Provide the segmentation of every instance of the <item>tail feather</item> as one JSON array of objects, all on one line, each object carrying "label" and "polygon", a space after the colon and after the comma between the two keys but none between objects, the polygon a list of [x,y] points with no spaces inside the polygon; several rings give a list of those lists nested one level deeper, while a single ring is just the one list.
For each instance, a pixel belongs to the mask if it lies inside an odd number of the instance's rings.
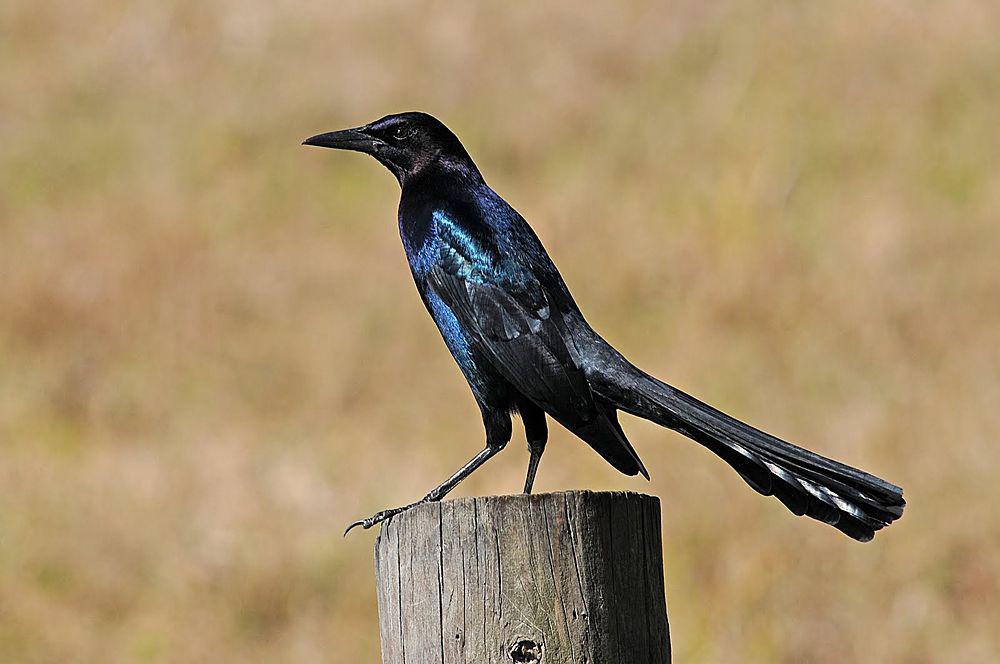
[{"label": "tail feather", "polygon": [[640,474],[649,481],[649,475],[640,458],[627,438],[619,423],[616,410],[601,403],[598,408],[598,416],[589,422],[585,423],[559,421],[583,440],[619,471],[630,476]]},{"label": "tail feather", "polygon": [[615,404],[623,410],[676,430],[700,443],[725,460],[758,493],[774,496],[796,515],[805,515],[833,526],[856,540],[867,541],[873,538],[875,532],[901,516],[905,504],[901,488],[873,475],[830,459],[782,440],[731,417],[687,394],[640,372],[628,381],[628,389],[622,389],[616,381],[615,389],[603,391],[615,394]]}]

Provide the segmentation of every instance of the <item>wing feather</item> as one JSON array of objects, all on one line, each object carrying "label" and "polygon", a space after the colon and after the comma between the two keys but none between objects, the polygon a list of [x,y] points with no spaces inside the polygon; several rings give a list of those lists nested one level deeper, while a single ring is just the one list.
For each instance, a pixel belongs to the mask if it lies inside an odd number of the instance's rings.
[{"label": "wing feather", "polygon": [[509,290],[495,284],[465,279],[438,266],[429,270],[428,281],[431,287],[451,310],[471,335],[476,346],[488,356],[495,367],[516,389],[554,416],[589,421],[596,410],[594,400],[582,369],[574,361],[561,337],[557,324],[550,318],[551,309],[547,306],[531,309],[522,304]]},{"label": "wing feather", "polygon": [[566,339],[570,338],[557,305],[535,277],[515,264],[472,244],[468,237],[457,243],[450,233],[439,234],[440,254],[426,272],[427,284],[454,314],[470,342],[515,389],[585,441],[621,472],[631,475],[641,473],[648,478],[648,473],[618,424],[614,409],[597,402],[583,370],[568,349]]}]

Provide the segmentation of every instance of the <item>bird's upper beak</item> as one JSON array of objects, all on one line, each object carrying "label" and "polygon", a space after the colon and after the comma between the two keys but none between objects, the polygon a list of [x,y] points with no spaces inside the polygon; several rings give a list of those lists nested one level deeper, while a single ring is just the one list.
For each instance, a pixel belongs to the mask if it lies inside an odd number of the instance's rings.
[{"label": "bird's upper beak", "polygon": [[302,144],[312,146],[355,151],[371,154],[375,151],[377,140],[365,132],[363,127],[318,134],[307,139]]}]

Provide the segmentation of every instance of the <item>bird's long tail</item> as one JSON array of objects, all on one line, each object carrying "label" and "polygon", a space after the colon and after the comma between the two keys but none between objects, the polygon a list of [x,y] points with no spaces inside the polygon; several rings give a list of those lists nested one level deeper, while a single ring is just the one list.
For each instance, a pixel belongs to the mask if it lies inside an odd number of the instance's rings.
[{"label": "bird's long tail", "polygon": [[627,389],[619,382],[615,401],[622,410],[678,431],[707,447],[733,467],[750,486],[763,495],[774,495],[793,513],[807,516],[830,524],[856,540],[869,542],[877,531],[901,516],[905,504],[901,488],[868,473],[827,458],[777,438],[740,421],[630,366],[636,373],[629,377]]}]

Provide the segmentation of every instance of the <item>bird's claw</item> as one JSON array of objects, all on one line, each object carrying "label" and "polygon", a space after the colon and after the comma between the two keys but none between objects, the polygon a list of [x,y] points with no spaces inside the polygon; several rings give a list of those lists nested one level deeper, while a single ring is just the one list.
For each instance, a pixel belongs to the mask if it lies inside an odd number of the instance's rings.
[{"label": "bird's claw", "polygon": [[377,524],[387,520],[411,507],[412,506],[401,507],[383,510],[370,517],[352,522],[344,531],[344,537],[355,527],[360,526],[367,530]]}]

